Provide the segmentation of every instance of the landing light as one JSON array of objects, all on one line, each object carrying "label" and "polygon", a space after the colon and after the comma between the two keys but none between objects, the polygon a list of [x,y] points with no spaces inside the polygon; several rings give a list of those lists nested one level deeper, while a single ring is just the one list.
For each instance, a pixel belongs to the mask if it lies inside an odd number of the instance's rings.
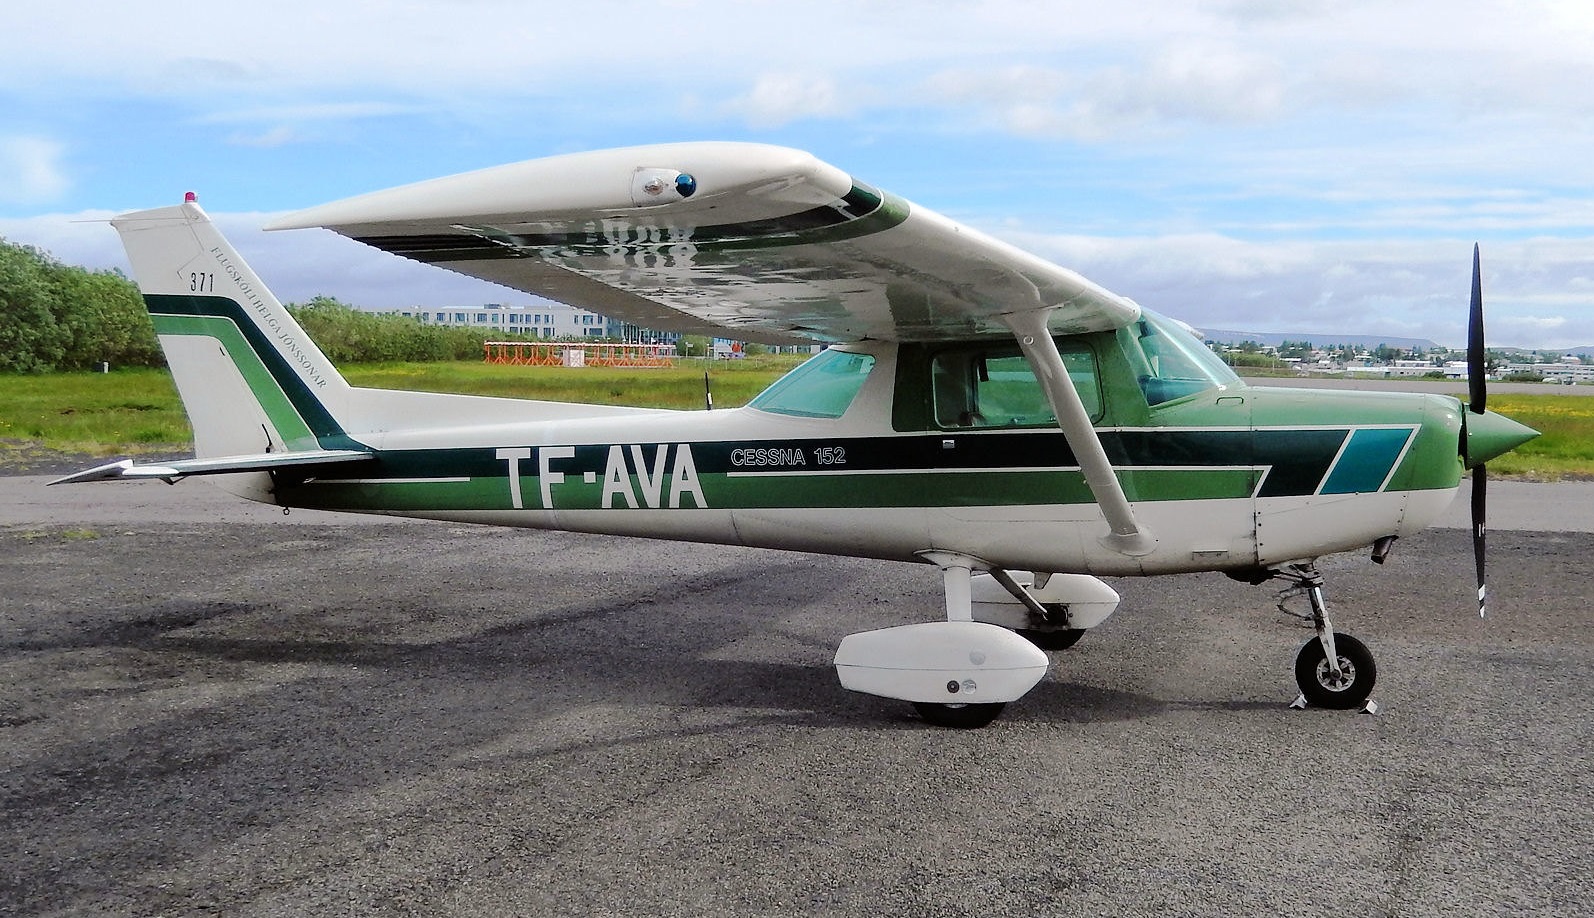
[{"label": "landing light", "polygon": [[[690,197],[695,191],[697,186],[695,178],[689,174],[679,173],[674,181],[674,188],[677,194],[683,198]],[[663,193],[668,186],[665,180],[661,177],[652,177],[642,186],[645,193],[652,196],[657,196]]]},{"label": "landing light", "polygon": [[683,200],[694,194],[697,189],[697,179],[692,175],[671,168],[637,168],[631,183],[631,199],[633,206],[646,207]]}]

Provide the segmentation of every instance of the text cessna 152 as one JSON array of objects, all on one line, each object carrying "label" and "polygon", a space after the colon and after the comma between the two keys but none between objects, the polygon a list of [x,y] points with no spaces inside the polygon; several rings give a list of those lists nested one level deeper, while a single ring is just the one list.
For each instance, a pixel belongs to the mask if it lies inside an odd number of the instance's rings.
[{"label": "text cessna 152", "polygon": [[376,390],[350,387],[193,201],[115,218],[194,430],[196,459],[152,465],[121,461],[61,481],[212,476],[236,495],[291,507],[743,545],[934,564],[944,577],[945,619],[847,636],[834,660],[845,688],[912,702],[931,723],[982,727],[1043,677],[1050,649],[1064,649],[1114,611],[1119,596],[1096,577],[1219,571],[1256,583],[1279,578],[1308,599],[1317,635],[1302,647],[1294,670],[1304,697],[1320,707],[1359,708],[1374,687],[1374,661],[1363,644],[1329,626],[1315,558],[1370,546],[1380,561],[1394,540],[1431,524],[1456,494],[1464,467],[1473,467],[1482,610],[1482,463],[1537,434],[1483,408],[1481,316],[1474,266],[1471,410],[1451,396],[1248,388],[1187,328],[1062,268],[855,179],[801,151],[740,143],[691,143],[618,149],[535,160],[368,194],[293,214],[267,228],[324,227],[386,251],[657,329],[772,343],[831,344],[739,410],[683,412]]}]

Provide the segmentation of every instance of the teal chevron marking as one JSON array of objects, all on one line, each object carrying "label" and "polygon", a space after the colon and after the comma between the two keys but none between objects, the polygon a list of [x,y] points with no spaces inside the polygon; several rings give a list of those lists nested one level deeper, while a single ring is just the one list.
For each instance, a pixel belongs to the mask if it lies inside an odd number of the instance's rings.
[{"label": "teal chevron marking", "polygon": [[1364,428],[1355,430],[1326,479],[1319,493],[1328,494],[1343,494],[1376,492],[1381,490],[1416,428]]}]

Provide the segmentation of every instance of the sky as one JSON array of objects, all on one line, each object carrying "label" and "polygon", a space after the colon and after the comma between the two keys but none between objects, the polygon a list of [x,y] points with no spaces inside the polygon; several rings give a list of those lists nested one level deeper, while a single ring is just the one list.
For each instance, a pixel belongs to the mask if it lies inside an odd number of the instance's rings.
[{"label": "sky", "polygon": [[325,295],[366,307],[529,302],[528,296],[379,253],[323,230],[259,231],[275,215],[382,188],[498,164],[588,149],[689,140],[750,140],[803,148],[867,182],[1037,253],[1150,307],[1209,329],[1390,335],[1463,345],[1473,243],[1481,243],[1489,345],[1556,349],[1594,345],[1594,50],[1594,6],[1581,0],[1226,0],[869,2],[423,0],[79,1],[69,4],[9,3],[0,8],[0,236],[86,267],[128,269],[108,216],[178,202],[190,189],[282,300]]}]

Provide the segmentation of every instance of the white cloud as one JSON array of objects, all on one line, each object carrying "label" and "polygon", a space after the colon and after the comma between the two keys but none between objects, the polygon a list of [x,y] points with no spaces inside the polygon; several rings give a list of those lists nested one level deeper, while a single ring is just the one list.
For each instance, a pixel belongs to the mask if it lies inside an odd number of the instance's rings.
[{"label": "white cloud", "polygon": [[1537,316],[1525,315],[1509,317],[1506,321],[1513,325],[1540,331],[1559,329],[1567,325],[1568,321],[1565,316]]},{"label": "white cloud", "polygon": [[365,119],[392,118],[422,113],[422,107],[384,102],[367,101],[363,102],[323,103],[266,106],[209,112],[192,120],[198,124],[245,125],[227,136],[227,143],[234,146],[268,149],[314,140],[319,135],[316,126],[331,122],[345,122]]},{"label": "white cloud", "polygon": [[827,78],[785,73],[760,75],[750,90],[726,103],[722,110],[744,119],[749,126],[757,128],[779,127],[798,120],[841,115],[845,111],[835,83]]},{"label": "white cloud", "polygon": [[[1251,242],[1213,234],[1116,238],[1007,232],[998,234],[1146,305],[1202,327],[1264,332],[1329,332],[1427,337],[1445,345],[1462,344],[1470,282],[1470,242],[1459,240],[1418,241],[1383,239],[1348,242]],[[1594,243],[1594,238],[1491,244],[1483,246],[1485,299],[1491,345],[1564,348],[1594,344]]]},{"label": "white cloud", "polygon": [[[295,126],[310,118],[369,118],[367,108],[501,111],[505,104],[563,105],[578,95],[585,104],[570,107],[611,125],[621,108],[633,105],[657,117],[729,115],[756,129],[875,113],[932,111],[943,128],[968,132],[995,129],[1023,137],[1116,142],[1183,136],[1192,130],[1285,122],[1327,112],[1441,113],[1451,121],[1513,116],[1539,125],[1594,111],[1594,28],[1586,11],[1564,2],[1513,3],[1508,0],[1274,3],[1165,0],[1108,7],[1086,0],[1041,4],[1026,0],[931,5],[867,4],[812,0],[798,16],[786,2],[683,0],[647,7],[611,0],[561,6],[557,15],[542,15],[513,0],[415,0],[400,5],[282,0],[272,4],[192,4],[174,0],[128,3],[84,0],[72,5],[24,5],[0,14],[0,91],[30,92],[40,72],[52,74],[53,93],[171,100],[208,118]],[[201,44],[170,40],[173,34],[208,36]],[[66,45],[45,38],[71,33]]]},{"label": "white cloud", "polygon": [[226,124],[237,123],[307,122],[389,117],[416,113],[422,110],[418,106],[376,101],[334,102],[265,106],[214,111],[196,120],[200,123]]},{"label": "white cloud", "polygon": [[284,125],[280,125],[261,132],[251,132],[237,131],[228,136],[227,143],[236,146],[267,149],[285,146],[301,139],[301,135],[294,128]]},{"label": "white cloud", "polygon": [[64,193],[71,185],[62,162],[64,147],[59,143],[45,138],[25,137],[0,137],[0,201],[24,204],[49,202]]},{"label": "white cloud", "polygon": [[1084,136],[1104,138],[1126,130],[1138,131],[1144,125],[1176,125],[1192,121],[1213,124],[1244,124],[1276,117],[1285,111],[1286,88],[1284,68],[1273,60],[1251,53],[1218,46],[1179,45],[1161,49],[1148,60],[1108,68],[1087,77],[1071,107],[1073,117],[1081,123]]},{"label": "white cloud", "polygon": [[[149,187],[227,189],[236,209],[279,210],[445,172],[597,146],[707,137],[793,142],[892,190],[985,226],[1019,219],[1037,248],[1112,288],[1199,323],[1354,322],[1387,328],[1421,326],[1448,340],[1471,239],[1483,237],[1497,334],[1594,343],[1585,303],[1594,303],[1594,157],[1594,15],[1577,0],[1302,0],[1160,0],[1112,5],[1084,0],[1008,0],[939,4],[680,0],[645,6],[610,0],[564,5],[552,16],[513,0],[239,4],[85,1],[0,6],[0,125],[0,203],[7,214],[146,199]],[[434,285],[426,268],[390,287],[411,266],[321,233],[256,235],[268,273],[292,298],[322,292],[376,305],[511,296]]]}]

